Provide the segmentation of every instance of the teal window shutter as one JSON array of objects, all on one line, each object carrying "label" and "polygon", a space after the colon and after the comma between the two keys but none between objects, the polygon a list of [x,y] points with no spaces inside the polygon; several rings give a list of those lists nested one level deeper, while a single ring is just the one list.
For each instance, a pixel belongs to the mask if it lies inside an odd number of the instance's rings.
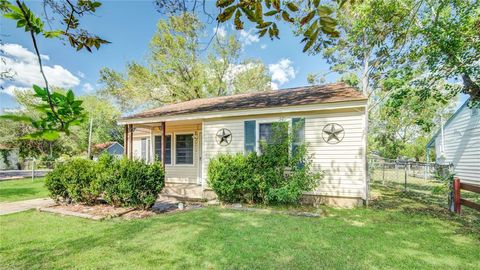
[{"label": "teal window shutter", "polygon": [[245,153],[247,153],[254,152],[256,148],[256,122],[255,120],[251,120],[249,121],[245,121],[244,124],[244,147]]},{"label": "teal window shutter", "polygon": [[299,145],[303,144],[305,141],[305,119],[303,118],[292,118],[292,127],[293,135],[292,148],[292,152],[293,154],[297,150]]}]

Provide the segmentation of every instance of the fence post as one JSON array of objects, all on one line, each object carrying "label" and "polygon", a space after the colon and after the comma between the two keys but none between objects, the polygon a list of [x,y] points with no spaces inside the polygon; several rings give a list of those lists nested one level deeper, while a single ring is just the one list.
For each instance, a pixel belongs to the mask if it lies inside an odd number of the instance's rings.
[{"label": "fence post", "polygon": [[383,164],[382,168],[383,166],[382,177],[382,182],[385,187],[385,163],[383,163]]},{"label": "fence post", "polygon": [[407,163],[405,163],[404,170],[404,190],[406,193],[407,189]]},{"label": "fence post", "polygon": [[460,214],[461,214],[461,199],[460,184],[460,180],[457,176],[456,178],[455,176],[453,185],[454,191],[454,209],[455,213]]},{"label": "fence post", "polygon": [[32,178],[32,183],[34,181],[35,173],[35,160],[33,157],[32,162],[32,176],[31,174]]}]

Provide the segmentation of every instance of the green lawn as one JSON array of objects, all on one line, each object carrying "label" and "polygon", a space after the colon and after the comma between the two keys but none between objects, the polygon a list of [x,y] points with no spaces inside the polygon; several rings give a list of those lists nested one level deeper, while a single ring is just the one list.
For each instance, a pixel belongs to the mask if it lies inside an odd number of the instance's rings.
[{"label": "green lawn", "polygon": [[62,269],[66,268],[89,269],[143,269],[147,268],[178,269],[364,269],[480,269],[480,224],[476,221],[469,222],[454,216],[439,208],[425,205],[401,193],[384,189],[381,198],[367,209],[338,210],[324,207],[327,217],[313,218],[243,212],[218,208],[209,208],[130,221],[115,219],[100,222],[33,211],[4,216],[0,216],[0,263],[3,269]]},{"label": "green lawn", "polygon": [[35,178],[33,182],[31,179],[10,180],[6,181],[0,181],[0,202],[8,202],[24,200],[39,198],[48,197],[49,194],[47,190],[44,185],[45,181],[44,178]]}]

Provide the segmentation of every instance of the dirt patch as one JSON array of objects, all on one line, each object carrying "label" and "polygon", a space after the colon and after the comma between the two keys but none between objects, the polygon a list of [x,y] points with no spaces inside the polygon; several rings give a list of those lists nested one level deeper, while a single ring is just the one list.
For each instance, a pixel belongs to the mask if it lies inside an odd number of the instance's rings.
[{"label": "dirt patch", "polygon": [[177,204],[158,202],[151,208],[146,210],[142,209],[119,207],[115,207],[105,204],[90,205],[76,204],[67,204],[55,205],[50,207],[40,208],[39,211],[47,212],[69,216],[74,216],[96,220],[100,220],[120,217],[126,219],[134,219],[145,218],[156,215],[177,212],[181,212],[200,208],[203,206],[194,204],[183,205],[179,208]]}]

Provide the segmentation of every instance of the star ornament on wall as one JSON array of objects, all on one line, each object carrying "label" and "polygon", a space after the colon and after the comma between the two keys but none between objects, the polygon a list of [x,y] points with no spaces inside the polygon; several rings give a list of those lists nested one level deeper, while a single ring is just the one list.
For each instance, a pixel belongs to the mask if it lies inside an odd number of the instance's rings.
[{"label": "star ornament on wall", "polygon": [[338,124],[334,123],[330,123],[324,126],[322,133],[322,136],[325,142],[331,144],[336,144],[342,141],[344,137],[344,130],[342,126]]},{"label": "star ornament on wall", "polygon": [[225,128],[223,128],[219,130],[216,135],[216,140],[218,144],[222,146],[226,146],[230,144],[232,139],[232,134],[230,130]]}]

